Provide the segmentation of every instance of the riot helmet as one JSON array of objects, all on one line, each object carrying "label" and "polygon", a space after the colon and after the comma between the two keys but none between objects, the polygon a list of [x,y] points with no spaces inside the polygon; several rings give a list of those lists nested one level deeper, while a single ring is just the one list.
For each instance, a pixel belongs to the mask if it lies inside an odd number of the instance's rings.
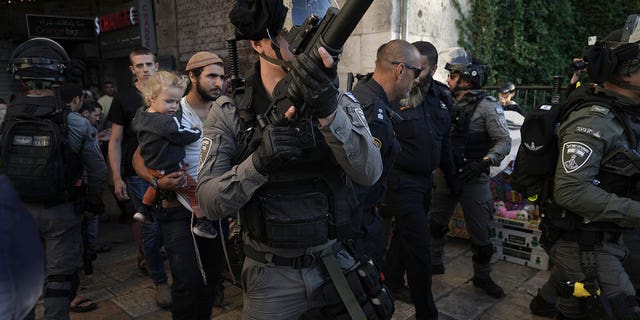
[{"label": "riot helmet", "polygon": [[[630,74],[640,69],[640,16],[635,14],[628,17],[623,28],[614,31],[610,33],[602,40],[587,48],[584,59],[588,64],[587,68],[590,78],[597,83],[602,83],[606,81],[610,81],[622,87],[631,89],[628,85],[615,79],[615,75]],[[634,90],[640,90],[640,88],[634,88]]]},{"label": "riot helmet", "polygon": [[456,47],[447,51],[447,62],[445,66],[446,70],[453,74],[457,73],[461,75],[458,81],[462,80],[467,81],[471,84],[472,88],[464,88],[467,89],[480,89],[485,85],[488,77],[488,66],[484,64],[480,61],[472,57],[472,55],[462,48]]},{"label": "riot helmet", "polygon": [[506,82],[501,86],[500,91],[500,92],[505,94],[509,93],[514,92],[516,88],[514,84],[511,82]]},{"label": "riot helmet", "polygon": [[39,37],[25,41],[17,47],[9,58],[8,71],[13,74],[15,80],[29,81],[36,80],[54,82],[62,82],[64,79],[65,70],[70,60],[66,52],[62,46],[56,42],[47,38]]}]

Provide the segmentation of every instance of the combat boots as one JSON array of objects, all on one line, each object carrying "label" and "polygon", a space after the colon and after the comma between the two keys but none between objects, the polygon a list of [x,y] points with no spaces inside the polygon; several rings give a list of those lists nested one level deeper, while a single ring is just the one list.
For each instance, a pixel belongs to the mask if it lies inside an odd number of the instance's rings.
[{"label": "combat boots", "polygon": [[491,277],[485,279],[483,278],[477,278],[475,275],[472,280],[473,285],[478,288],[483,290],[486,294],[494,298],[500,298],[504,296],[504,292],[502,288],[497,284],[493,281]]},{"label": "combat boots", "polygon": [[530,311],[531,309],[532,314],[543,317],[550,318],[554,318],[556,314],[555,304],[547,302],[542,296],[538,293],[531,301],[529,305]]}]

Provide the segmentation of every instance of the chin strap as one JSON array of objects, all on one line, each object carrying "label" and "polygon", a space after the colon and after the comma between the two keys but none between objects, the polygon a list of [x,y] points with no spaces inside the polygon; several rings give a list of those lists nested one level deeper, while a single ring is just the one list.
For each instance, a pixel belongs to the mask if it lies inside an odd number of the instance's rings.
[{"label": "chin strap", "polygon": [[640,93],[640,86],[635,86],[623,81],[616,79],[612,79],[607,82],[610,82],[618,86],[619,87],[633,91]]}]

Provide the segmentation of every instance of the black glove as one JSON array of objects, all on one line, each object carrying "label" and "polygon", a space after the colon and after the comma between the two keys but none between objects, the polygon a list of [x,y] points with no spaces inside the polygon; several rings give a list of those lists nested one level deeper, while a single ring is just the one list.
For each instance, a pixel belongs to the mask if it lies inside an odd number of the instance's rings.
[{"label": "black glove", "polygon": [[336,67],[328,69],[320,65],[305,54],[301,54],[292,64],[292,68],[290,72],[291,80],[291,84],[289,87],[289,94],[293,102],[299,105],[306,102],[307,110],[312,117],[319,118],[323,118],[332,114],[337,108],[337,98],[338,90],[334,84],[337,77]]},{"label": "black glove", "polygon": [[482,160],[474,160],[468,163],[460,169],[459,168],[458,177],[462,182],[467,182],[471,181],[479,176],[484,172],[488,172],[490,165],[490,160],[480,159]]},{"label": "black glove", "polygon": [[276,127],[269,125],[262,130],[262,139],[261,143],[253,154],[252,159],[254,166],[259,173],[266,175],[275,170],[283,166],[287,161],[292,160],[298,157],[302,154],[301,143],[299,138],[297,129],[290,127]]},{"label": "black glove", "polygon": [[445,177],[447,185],[450,191],[450,195],[457,196],[461,194],[461,184],[459,178],[455,175],[450,175],[452,176],[447,176]]}]

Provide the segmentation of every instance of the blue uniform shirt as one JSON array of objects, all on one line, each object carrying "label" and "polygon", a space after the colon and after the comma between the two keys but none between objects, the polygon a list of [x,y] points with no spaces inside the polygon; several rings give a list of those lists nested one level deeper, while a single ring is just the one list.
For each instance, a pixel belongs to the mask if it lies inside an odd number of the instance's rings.
[{"label": "blue uniform shirt", "polygon": [[450,134],[451,122],[449,109],[453,100],[445,85],[435,80],[420,88],[423,101],[414,107],[400,106],[393,106],[403,119],[395,132],[402,148],[395,163],[394,168],[411,174],[428,176],[437,168],[442,165],[444,172],[453,174],[455,170],[452,156]]}]

